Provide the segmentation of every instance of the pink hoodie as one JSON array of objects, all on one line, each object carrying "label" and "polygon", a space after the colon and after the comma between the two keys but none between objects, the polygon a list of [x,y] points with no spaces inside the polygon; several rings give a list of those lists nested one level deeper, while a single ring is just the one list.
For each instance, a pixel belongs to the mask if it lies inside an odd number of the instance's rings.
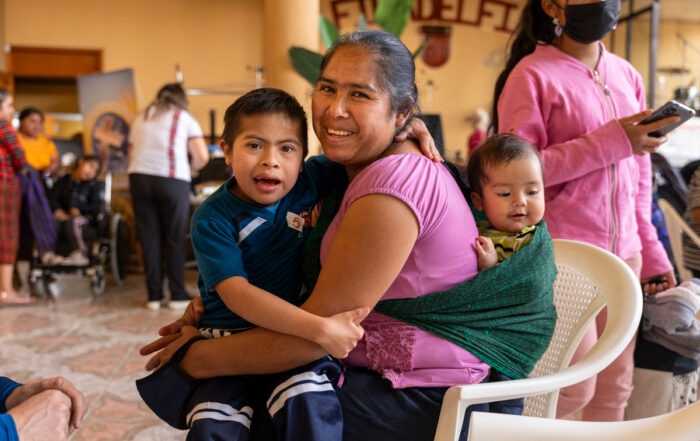
[{"label": "pink hoodie", "polygon": [[671,271],[672,266],[651,222],[652,182],[650,157],[634,155],[629,140],[617,119],[635,114],[645,109],[643,80],[637,71],[626,61],[602,48],[602,55],[596,71],[590,70],[579,61],[550,45],[539,45],[533,53],[522,59],[511,73],[498,102],[499,132],[515,132],[539,148],[544,166],[546,207],[545,217],[552,237],[584,241],[611,251],[625,260],[641,251],[643,260],[642,278]]}]

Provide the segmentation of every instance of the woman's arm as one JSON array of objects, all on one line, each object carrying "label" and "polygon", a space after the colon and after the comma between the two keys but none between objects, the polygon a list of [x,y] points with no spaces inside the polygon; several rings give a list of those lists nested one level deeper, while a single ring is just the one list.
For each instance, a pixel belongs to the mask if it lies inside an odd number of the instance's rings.
[{"label": "woman's arm", "polygon": [[[302,308],[312,313],[326,317],[340,312],[362,307],[372,308],[395,280],[409,256],[419,232],[418,221],[409,207],[399,200],[391,196],[376,194],[360,198],[349,207],[334,238],[314,291]],[[196,378],[203,378],[226,375],[258,374],[281,372],[310,362],[325,354],[320,347],[306,340],[258,328],[253,330],[222,338],[199,341],[192,345],[181,365],[188,373]],[[190,337],[186,334],[150,359],[146,367],[152,369],[161,366]],[[166,337],[166,342],[173,339]]]},{"label": "woman's arm", "polygon": [[190,167],[193,173],[197,172],[203,168],[209,161],[209,156],[206,144],[203,137],[195,137],[189,139],[187,145],[188,152],[190,155]]}]

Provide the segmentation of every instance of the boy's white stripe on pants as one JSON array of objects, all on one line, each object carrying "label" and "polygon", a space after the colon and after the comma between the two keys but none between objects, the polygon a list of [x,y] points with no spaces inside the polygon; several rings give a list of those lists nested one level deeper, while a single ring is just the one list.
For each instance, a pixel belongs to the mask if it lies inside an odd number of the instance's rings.
[{"label": "boy's white stripe on pants", "polygon": [[189,427],[187,441],[222,439],[249,439],[254,432],[256,439],[277,439],[281,441],[342,441],[343,415],[333,383],[341,376],[341,369],[337,361],[327,356],[309,364],[281,374],[218,377],[202,380],[195,390],[188,406],[186,419]]},{"label": "boy's white stripe on pants", "polygon": [[286,401],[304,393],[328,391],[333,391],[333,387],[326,375],[318,374],[315,372],[309,371],[293,376],[274,389],[269,400],[267,402],[268,411],[273,418],[280,409],[285,405]]},{"label": "boy's white stripe on pants", "polygon": [[250,406],[245,406],[240,409],[236,409],[229,405],[223,403],[211,402],[203,402],[194,407],[188,414],[186,418],[188,426],[191,426],[195,421],[203,419],[212,419],[220,421],[224,421],[237,422],[250,429],[253,414],[253,410]]}]

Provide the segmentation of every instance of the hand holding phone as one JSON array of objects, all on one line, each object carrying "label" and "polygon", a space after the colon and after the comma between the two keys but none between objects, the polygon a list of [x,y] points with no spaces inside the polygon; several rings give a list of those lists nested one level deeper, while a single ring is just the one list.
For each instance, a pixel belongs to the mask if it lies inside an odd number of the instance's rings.
[{"label": "hand holding phone", "polygon": [[665,126],[657,130],[648,133],[649,136],[656,137],[660,137],[665,135],[688,120],[695,115],[695,110],[675,101],[669,101],[656,110],[648,117],[641,121],[639,124],[647,124],[666,118],[677,116],[681,119]]}]

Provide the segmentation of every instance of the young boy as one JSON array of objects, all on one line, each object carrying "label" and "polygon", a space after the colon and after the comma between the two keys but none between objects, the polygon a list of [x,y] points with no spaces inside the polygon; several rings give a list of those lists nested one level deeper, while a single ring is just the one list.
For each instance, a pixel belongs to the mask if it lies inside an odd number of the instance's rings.
[{"label": "young boy", "polygon": [[[467,170],[472,202],[476,209],[484,213],[487,221],[478,223],[480,235],[476,240],[474,245],[477,253],[479,270],[485,270],[501,262],[528,244],[535,234],[536,224],[542,220],[545,208],[543,174],[538,152],[528,143],[515,135],[503,134],[489,137],[482,146],[476,149],[469,159]],[[490,404],[490,411],[498,413],[522,414],[524,399],[507,400]],[[502,381],[510,379],[500,372],[492,369],[488,381]]]},{"label": "young boy", "polygon": [[[307,150],[307,125],[304,110],[293,97],[278,89],[265,88],[252,91],[236,100],[226,111],[222,147],[226,162],[233,170],[233,177],[204,201],[192,218],[191,236],[199,269],[198,283],[205,310],[201,319],[202,334],[207,337],[218,337],[250,329],[257,326],[307,339],[321,346],[334,357],[344,358],[364,334],[359,323],[369,311],[364,308],[327,317],[319,317],[296,307],[304,298],[301,268],[303,244],[309,230],[312,207],[324,196],[323,191],[341,184],[346,178],[343,169],[320,156],[303,163]],[[188,439],[246,439],[252,419],[252,410],[261,399],[270,396],[266,406],[280,439],[342,440],[342,415],[332,384],[340,374],[338,364],[329,357],[324,358],[287,374],[216,378],[204,381],[194,394],[187,410]]]}]

